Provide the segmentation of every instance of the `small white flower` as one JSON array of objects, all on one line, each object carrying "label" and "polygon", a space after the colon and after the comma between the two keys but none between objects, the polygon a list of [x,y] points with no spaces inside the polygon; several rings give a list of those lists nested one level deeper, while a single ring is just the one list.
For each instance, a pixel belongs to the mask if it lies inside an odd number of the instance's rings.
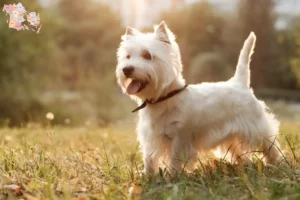
[{"label": "small white flower", "polygon": [[7,135],[4,137],[5,141],[11,141],[12,139],[12,137],[8,135]]},{"label": "small white flower", "polygon": [[49,120],[53,120],[54,118],[54,114],[50,112],[49,111],[46,115],[46,118]]}]

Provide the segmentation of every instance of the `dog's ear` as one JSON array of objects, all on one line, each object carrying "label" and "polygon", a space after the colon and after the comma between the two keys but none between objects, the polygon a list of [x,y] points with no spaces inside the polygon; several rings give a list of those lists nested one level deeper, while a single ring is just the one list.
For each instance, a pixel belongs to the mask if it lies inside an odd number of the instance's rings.
[{"label": "dog's ear", "polygon": [[162,21],[160,24],[154,27],[155,32],[159,40],[166,43],[170,44],[171,42],[175,40],[175,36],[174,35],[167,26],[165,22],[166,21]]},{"label": "dog's ear", "polygon": [[126,40],[131,36],[135,36],[139,34],[140,34],[140,30],[139,32],[138,30],[131,27],[127,26],[125,34],[122,36],[122,40]]}]

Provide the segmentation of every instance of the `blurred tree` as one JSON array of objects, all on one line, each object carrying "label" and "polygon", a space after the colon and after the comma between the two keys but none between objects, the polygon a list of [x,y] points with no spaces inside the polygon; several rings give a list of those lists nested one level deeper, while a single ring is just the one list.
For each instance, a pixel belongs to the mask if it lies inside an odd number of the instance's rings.
[{"label": "blurred tree", "polygon": [[83,1],[81,0],[61,0],[58,6],[61,16],[64,20],[64,25],[58,36],[59,47],[64,51],[64,64],[67,69],[64,77],[65,82],[69,84],[70,88],[75,88],[80,89],[82,82],[84,83],[92,78],[96,78],[99,80],[108,76],[114,76],[114,72],[116,63],[116,58],[115,53],[120,41],[121,31],[121,26],[119,17],[106,5],[90,0]]},{"label": "blurred tree", "polygon": [[113,117],[112,109],[117,105],[117,94],[115,77],[116,55],[116,51],[119,45],[122,32],[121,22],[119,16],[111,10],[111,8],[107,5],[91,0],[61,0],[58,6],[61,18],[65,20],[63,27],[58,35],[58,43],[63,53],[63,66],[65,70],[63,78],[69,89],[81,92],[94,106],[97,117],[107,122]]},{"label": "blurred tree", "polygon": [[[51,15],[51,11],[48,12],[42,9],[36,1],[24,0],[22,3],[28,11],[32,11],[40,13],[42,19],[41,21],[44,26],[41,30],[41,34],[37,34],[31,31],[17,31],[8,27],[7,20],[10,18],[3,13],[0,14],[0,84],[1,95],[0,96],[0,122],[7,121],[7,124],[12,125],[19,125],[23,121],[29,121],[38,116],[36,115],[42,113],[43,107],[39,97],[47,84],[50,83],[57,82],[55,79],[57,66],[54,58],[56,46],[52,37],[57,29],[55,29],[55,16]],[[4,4],[8,4],[12,1],[4,1]]]},{"label": "blurred tree", "polygon": [[280,46],[283,54],[289,61],[292,67],[292,69],[294,73],[297,77],[298,83],[298,87],[300,90],[300,16],[295,16],[295,17],[291,19],[286,29],[285,29],[280,32]]},{"label": "blurred tree", "polygon": [[240,40],[244,40],[248,36],[251,31],[254,31],[257,37],[257,41],[254,55],[253,56],[251,64],[251,85],[254,87],[263,87],[286,88],[296,88],[296,79],[288,62],[283,55],[277,40],[278,38],[277,32],[274,25],[276,18],[274,11],[275,0],[244,0],[239,2],[239,25],[241,29],[241,36]]},{"label": "blurred tree", "polygon": [[212,82],[225,81],[232,77],[234,73],[234,71],[225,63],[227,63],[222,55],[217,53],[201,53],[192,60],[191,65],[189,71],[189,75],[188,77],[190,82],[196,84],[196,83],[205,82]]},{"label": "blurred tree", "polygon": [[[6,21],[10,18],[3,13],[0,16],[0,88],[1,92],[0,99],[0,124],[5,121],[10,125],[16,125],[25,124],[29,121],[44,121],[46,112],[52,111],[55,116],[55,123],[64,123],[64,119],[70,118],[72,122],[82,122],[90,117],[100,118],[106,122],[119,115],[117,106],[114,110],[117,92],[114,72],[116,58],[115,53],[120,41],[121,27],[119,17],[108,7],[91,0],[84,1],[76,0],[61,0],[56,6],[42,8],[38,1],[22,0],[23,4],[27,10],[40,13],[42,26],[40,35],[29,31],[18,31],[8,28]],[[69,93],[70,88],[75,92]],[[10,1],[4,1],[9,5]]]},{"label": "blurred tree", "polygon": [[207,2],[202,2],[200,3],[195,3],[177,10],[173,10],[167,13],[164,13],[161,18],[166,21],[170,29],[174,32],[177,37],[177,41],[181,49],[182,59],[183,63],[186,68],[185,73],[189,70],[190,63],[192,59],[200,53],[207,52],[214,52],[219,50],[222,45],[221,37],[223,26],[223,21],[222,17],[217,14],[214,10],[212,6]]}]

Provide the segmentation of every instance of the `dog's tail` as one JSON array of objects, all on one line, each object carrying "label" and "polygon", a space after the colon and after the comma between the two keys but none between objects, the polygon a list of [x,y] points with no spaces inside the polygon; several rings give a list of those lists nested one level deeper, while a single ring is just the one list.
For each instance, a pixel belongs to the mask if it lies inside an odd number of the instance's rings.
[{"label": "dog's tail", "polygon": [[250,82],[250,72],[249,65],[251,57],[252,54],[254,49],[256,38],[256,37],[253,31],[250,34],[244,43],[242,50],[241,50],[237,65],[235,74],[233,78],[233,80],[239,83],[245,87],[249,88]]}]

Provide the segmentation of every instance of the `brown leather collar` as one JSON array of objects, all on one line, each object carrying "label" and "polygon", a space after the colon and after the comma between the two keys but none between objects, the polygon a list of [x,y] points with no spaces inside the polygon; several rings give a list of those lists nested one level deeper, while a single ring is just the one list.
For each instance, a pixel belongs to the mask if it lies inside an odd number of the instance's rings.
[{"label": "brown leather collar", "polygon": [[177,89],[170,92],[166,95],[161,97],[156,101],[154,102],[150,100],[148,100],[148,99],[143,102],[142,104],[132,111],[132,113],[133,113],[139,110],[144,108],[144,106],[145,108],[147,104],[155,104],[157,103],[165,100],[172,97],[177,94],[184,90],[188,85],[185,85],[183,88]]}]

